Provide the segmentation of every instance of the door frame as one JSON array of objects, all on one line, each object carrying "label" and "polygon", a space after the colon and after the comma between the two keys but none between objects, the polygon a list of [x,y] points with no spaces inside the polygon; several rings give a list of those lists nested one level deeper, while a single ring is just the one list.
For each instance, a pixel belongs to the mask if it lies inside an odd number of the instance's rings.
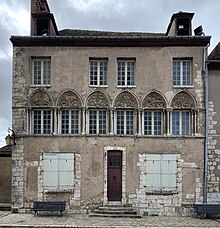
[{"label": "door frame", "polygon": [[[126,149],[125,147],[121,147],[113,146],[115,147],[110,146],[106,146],[105,148],[104,146],[104,199],[103,203],[104,205],[113,204],[126,204]],[[108,172],[107,168],[108,152],[109,151],[121,151],[122,153],[122,197],[121,201],[108,201],[107,194],[107,189],[108,177],[107,172]]]}]

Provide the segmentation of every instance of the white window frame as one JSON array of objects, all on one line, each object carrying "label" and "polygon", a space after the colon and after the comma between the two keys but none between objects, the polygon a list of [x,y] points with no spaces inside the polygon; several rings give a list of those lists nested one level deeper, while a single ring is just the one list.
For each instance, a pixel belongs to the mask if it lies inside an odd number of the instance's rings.
[{"label": "white window frame", "polygon": [[[190,136],[191,134],[191,111],[189,110],[174,110],[172,111],[170,117],[171,115],[170,124],[171,134],[175,136]],[[187,112],[189,115],[189,134],[183,134],[183,130],[182,127],[183,127],[182,120],[182,114],[183,112]],[[179,114],[179,134],[174,134],[173,131],[173,123],[172,118],[173,120],[173,114],[174,112],[178,112]]]},{"label": "white window frame", "polygon": [[[89,109],[87,115],[87,134],[94,135],[94,134],[99,135],[106,135],[108,131],[108,114],[107,109]],[[106,117],[105,122],[106,120],[106,126],[105,124],[106,128],[105,131],[107,132],[103,133],[100,133],[99,121],[100,115],[99,116],[100,112],[100,111],[105,112]],[[90,111],[95,111],[96,113],[96,133],[90,133]]]},{"label": "white window frame", "polygon": [[160,193],[168,192],[173,193],[177,191],[177,155],[173,154],[147,154],[145,155],[144,164],[144,170],[145,168],[143,184],[145,189],[146,189],[146,192],[162,192]]},{"label": "white window frame", "polygon": [[[74,174],[75,168],[75,154],[73,153],[59,153],[54,152],[52,153],[44,153],[43,156],[43,165],[42,169],[43,173],[43,189],[47,191],[72,191],[74,188],[75,178]],[[53,165],[50,164],[53,163]]]},{"label": "white window frame", "polygon": [[[80,113],[79,109],[61,109],[60,112],[60,131],[59,133],[63,135],[67,134],[79,134],[80,130]],[[68,133],[62,133],[63,129],[62,126],[63,118],[62,120],[63,115],[63,111],[69,112],[68,113]],[[74,133],[72,133],[72,120],[73,120],[75,124],[76,120],[76,119],[72,119],[72,112],[76,112],[76,111],[79,113],[74,113],[74,116],[77,115],[77,123],[78,128],[76,130],[75,128],[73,129]],[[76,132],[77,130],[77,133]]]},{"label": "white window frame", "polygon": [[[143,112],[142,120],[143,126],[142,134],[148,136],[155,136],[153,135],[159,136],[163,135],[163,112],[160,110],[149,110],[145,109]],[[154,120],[154,116],[155,112],[160,112],[161,114],[161,134],[155,134]],[[151,114],[151,134],[145,134],[145,112],[150,112]]]},{"label": "white window frame", "polygon": [[[172,65],[173,64],[174,66],[174,62],[179,62],[180,64],[180,84],[174,85],[174,70],[172,66],[172,77],[173,87],[186,87],[190,88],[190,87],[192,88],[193,87],[192,82],[192,59],[173,59]],[[183,62],[188,62],[190,65],[190,71],[189,80],[189,84],[184,84],[183,81]]]},{"label": "white window frame", "polygon": [[[115,131],[115,134],[118,135],[135,135],[135,111],[133,110],[128,110],[130,109],[126,110],[122,109],[117,109],[115,112],[115,129],[114,127]],[[133,114],[133,132],[132,134],[128,134],[126,130],[127,128],[127,112],[132,112]],[[118,112],[122,112],[124,113],[123,116],[124,125],[123,128],[124,133],[123,134],[119,134],[117,133],[118,131],[118,124],[117,126],[118,118]]]},{"label": "white window frame", "polygon": [[[41,57],[43,58],[32,58],[32,85],[37,86],[50,86],[51,84],[51,58],[45,58]],[[41,63],[40,69],[41,67],[40,72],[41,72],[40,75],[40,83],[35,83],[35,79],[34,66],[34,62],[35,62],[38,61]],[[49,75],[44,75],[44,63],[45,61],[49,61],[50,63]],[[44,79],[45,80],[49,81],[49,83],[44,83]],[[38,81],[37,79],[36,81]]]},{"label": "white window frame", "polygon": [[[108,87],[108,79],[107,75],[108,76],[107,72],[108,68],[108,59],[90,59],[89,62],[89,86],[92,87]],[[97,84],[91,84],[91,77],[95,77],[91,75],[91,62],[96,62],[97,64]],[[104,85],[101,85],[101,76],[100,71],[101,73],[101,68],[100,64],[102,63],[105,63],[106,65],[106,75],[104,75],[105,71],[103,71],[103,78],[107,80],[104,80]]]},{"label": "white window frame", "polygon": [[[136,87],[135,83],[135,79],[136,63],[136,59],[123,59],[119,58],[118,60],[117,58],[117,87]],[[119,85],[119,72],[118,68],[119,62],[124,62],[125,64],[125,76],[124,76],[125,78],[124,85]],[[128,85],[128,63],[134,63],[133,82],[135,84],[131,85]]]},{"label": "white window frame", "polygon": [[[52,122],[53,118],[52,114],[52,110],[48,109],[33,109],[32,112],[32,134],[39,135],[46,135],[51,134],[52,130]],[[35,129],[34,125],[35,127],[34,120],[35,122],[34,113],[35,111],[39,111],[41,112],[40,115],[40,122],[41,120],[40,127],[40,133],[35,133],[35,131],[34,133]],[[44,111],[49,111],[50,113],[50,129],[45,129],[47,130],[51,131],[48,133],[44,133],[44,119],[45,121],[44,116]]]}]

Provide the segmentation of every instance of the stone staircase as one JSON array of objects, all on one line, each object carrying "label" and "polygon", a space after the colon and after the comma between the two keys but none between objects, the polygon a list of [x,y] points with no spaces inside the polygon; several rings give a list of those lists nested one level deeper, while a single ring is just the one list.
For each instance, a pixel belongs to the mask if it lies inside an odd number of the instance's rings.
[{"label": "stone staircase", "polygon": [[94,210],[93,212],[88,215],[91,217],[113,217],[117,218],[118,217],[135,218],[141,218],[142,216],[138,214],[137,210],[130,205],[122,206],[123,205],[119,205],[117,206],[105,206],[99,207],[99,208]]}]

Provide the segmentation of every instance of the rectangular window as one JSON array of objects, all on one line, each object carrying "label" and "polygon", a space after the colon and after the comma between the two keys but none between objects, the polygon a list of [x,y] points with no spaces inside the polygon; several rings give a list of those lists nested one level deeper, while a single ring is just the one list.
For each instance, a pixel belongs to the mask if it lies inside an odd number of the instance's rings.
[{"label": "rectangular window", "polygon": [[79,132],[79,111],[77,110],[61,110],[61,134],[78,134]]},{"label": "rectangular window", "polygon": [[107,132],[107,114],[106,110],[89,110],[89,134],[106,134]]},{"label": "rectangular window", "polygon": [[51,132],[51,119],[52,121],[51,114],[51,110],[33,110],[33,133],[36,134],[50,134]]},{"label": "rectangular window", "polygon": [[172,120],[171,118],[172,124],[172,135],[190,135],[190,112],[188,111],[173,111],[172,114]]},{"label": "rectangular window", "polygon": [[74,187],[74,154],[72,153],[44,153],[43,158],[43,187],[44,189],[53,191],[58,190],[62,191],[63,190],[72,190]]},{"label": "rectangular window", "polygon": [[176,155],[172,155],[164,154],[165,155],[157,154],[154,154],[150,155],[146,155],[145,165],[146,169],[145,181],[144,185],[147,191],[151,192],[153,191],[164,192],[171,191],[175,191],[176,189],[176,183],[177,163],[176,159],[177,161]]},{"label": "rectangular window", "polygon": [[173,60],[173,85],[176,86],[190,86],[191,84],[191,60]]},{"label": "rectangular window", "polygon": [[118,86],[134,86],[135,84],[135,60],[128,60],[118,59]]},{"label": "rectangular window", "polygon": [[122,110],[118,110],[116,114],[116,116],[117,122],[116,120],[117,127],[116,125],[117,130],[117,134],[122,135],[130,135],[134,134],[134,111],[127,110],[127,111]]},{"label": "rectangular window", "polygon": [[162,112],[160,111],[144,111],[144,135],[161,135],[162,133]]},{"label": "rectangular window", "polygon": [[35,59],[35,57],[32,61],[32,76],[33,84],[36,85],[50,85],[51,81],[51,59],[46,58],[44,59]]},{"label": "rectangular window", "polygon": [[90,73],[89,71],[90,79],[90,86],[106,86],[107,84],[107,59],[98,60],[96,59],[91,59],[90,62]]}]

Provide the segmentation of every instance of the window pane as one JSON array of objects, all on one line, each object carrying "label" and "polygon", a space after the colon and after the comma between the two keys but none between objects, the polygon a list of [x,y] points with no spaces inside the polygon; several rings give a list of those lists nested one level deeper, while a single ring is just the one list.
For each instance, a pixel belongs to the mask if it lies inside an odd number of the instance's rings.
[{"label": "window pane", "polygon": [[32,82],[36,85],[40,85],[41,83],[41,61],[34,60],[33,63],[33,78],[34,82]]},{"label": "window pane", "polygon": [[152,135],[152,115],[151,111],[145,111],[144,114],[144,134],[147,135]]},{"label": "window pane", "polygon": [[125,124],[124,119],[125,118],[124,111],[117,111],[117,134],[123,134],[125,133],[124,129],[125,125],[124,127]]},{"label": "window pane", "polygon": [[133,134],[134,124],[134,112],[132,111],[126,111],[126,134],[130,135]]},{"label": "window pane", "polygon": [[89,134],[97,134],[97,111],[95,110],[89,110]]},{"label": "window pane", "polygon": [[62,110],[61,113],[61,133],[64,134],[69,134],[69,110]]},{"label": "window pane", "polygon": [[43,110],[43,134],[50,134],[51,132],[51,111],[49,110]]},{"label": "window pane", "polygon": [[118,85],[125,85],[125,62],[123,61],[118,61]]},{"label": "window pane", "polygon": [[183,73],[182,71],[183,79],[183,85],[190,85],[190,61],[182,61]]},{"label": "window pane", "polygon": [[161,135],[162,133],[162,129],[161,131],[162,127],[162,112],[160,111],[154,111],[154,135]]},{"label": "window pane", "polygon": [[33,113],[33,129],[34,127],[33,133],[36,134],[41,134],[41,110],[34,110]]},{"label": "window pane", "polygon": [[97,85],[98,83],[98,62],[94,60],[90,60],[90,85]]},{"label": "window pane", "polygon": [[49,85],[50,84],[51,72],[51,62],[50,60],[47,60],[43,61],[43,84]]},{"label": "window pane", "polygon": [[99,111],[99,134],[106,134],[106,111],[100,110]]},{"label": "window pane", "polygon": [[173,85],[178,85],[182,84],[180,82],[180,61],[173,61]]},{"label": "window pane", "polygon": [[79,132],[79,111],[77,110],[71,110],[71,134],[78,134]]},{"label": "window pane", "polygon": [[100,73],[99,71],[100,77],[100,85],[107,85],[107,61],[102,61],[98,62],[100,63]]},{"label": "window pane", "polygon": [[183,111],[182,114],[182,135],[189,135],[190,133],[190,115],[188,111]]},{"label": "window pane", "polygon": [[127,64],[127,85],[134,85],[134,71],[135,63],[133,61],[131,62],[128,61]]},{"label": "window pane", "polygon": [[180,113],[178,111],[174,111],[173,113],[172,111],[172,134],[175,135],[180,135]]}]

